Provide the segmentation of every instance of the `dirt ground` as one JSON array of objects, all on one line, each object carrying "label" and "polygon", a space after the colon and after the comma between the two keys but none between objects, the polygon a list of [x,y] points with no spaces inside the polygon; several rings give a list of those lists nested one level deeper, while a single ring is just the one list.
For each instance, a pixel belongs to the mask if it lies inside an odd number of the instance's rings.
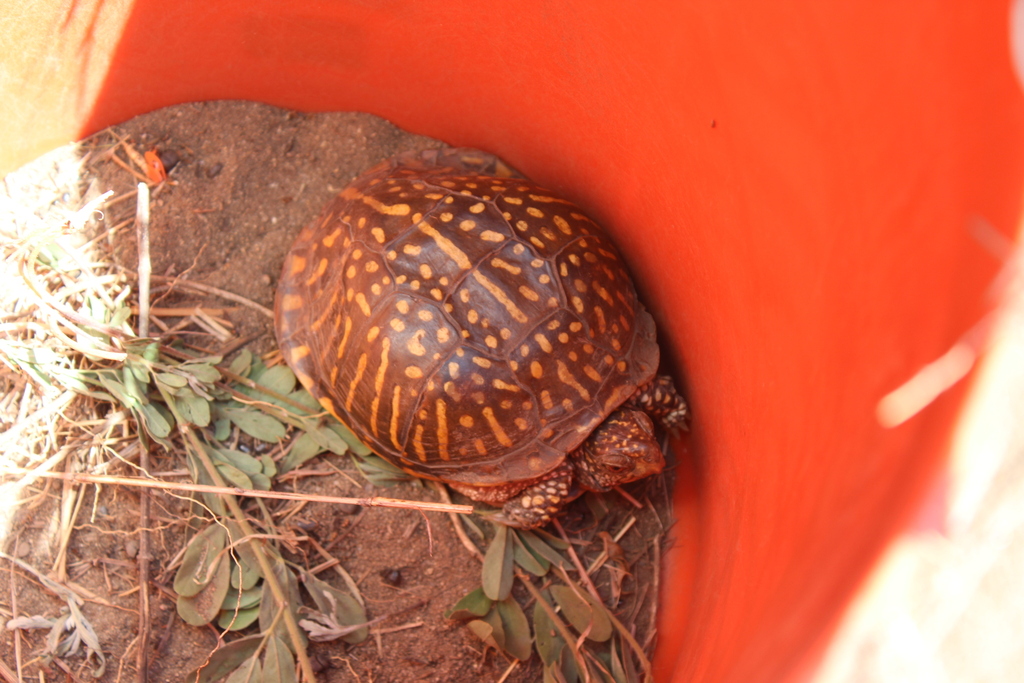
[{"label": "dirt ground", "polygon": [[[133,223],[135,175],[110,160],[109,150],[122,138],[141,152],[157,148],[168,167],[177,158],[168,182],[153,191],[151,243],[154,276],[176,276],[231,292],[271,308],[280,266],[294,236],[353,177],[379,160],[398,152],[440,144],[399,130],[377,117],[352,113],[308,115],[251,103],[212,102],[182,105],[144,115],[91,138],[79,147],[81,191],[86,198],[107,190],[115,192],[96,231],[108,231],[105,246],[130,276],[138,265]],[[369,618],[389,616],[374,627],[378,633],[355,647],[336,642],[310,646],[322,681],[495,681],[524,682],[542,679],[537,654],[508,673],[510,660],[485,648],[470,631],[442,615],[480,582],[480,566],[460,544],[446,515],[417,512],[282,502],[268,505],[283,529],[315,539],[345,566],[366,599]],[[67,544],[67,584],[88,598],[81,610],[92,623],[108,661],[102,681],[134,681],[138,629],[137,572],[139,497],[135,490],[113,486],[86,486],[76,509],[67,509],[68,484],[38,481],[26,490],[1,549],[46,574],[56,562],[58,519],[72,515],[74,530]],[[186,538],[184,521],[197,512],[186,497],[154,491],[151,518],[155,560],[152,587],[150,681],[180,681],[219,645],[214,627],[190,627],[178,618],[171,586],[176,560]],[[621,540],[634,574],[626,578],[619,617],[628,623],[635,618],[641,643],[653,624],[657,547],[669,518],[667,484],[661,478],[628,488],[638,500],[654,500],[659,511],[634,509],[615,494],[605,498],[612,511],[597,525],[587,505],[578,501],[564,521],[586,562],[602,550],[597,531],[619,529],[629,515],[636,514],[639,523]],[[213,351],[238,348],[240,339],[257,355],[275,348],[271,320],[253,308],[183,290],[168,292],[155,288],[155,306],[223,306],[234,336],[230,342],[193,336],[191,340]],[[0,562],[0,617],[19,615],[56,616],[62,604],[32,575],[9,562]],[[276,483],[278,489],[341,496],[360,496],[372,490],[346,457],[319,457],[304,468],[308,475]],[[46,669],[46,680],[65,680],[58,664],[45,665],[36,658],[46,631],[4,632],[0,640],[0,660],[34,680]],[[2,376],[7,414],[18,415],[18,404],[39,393],[5,368]],[[182,453],[156,448],[151,470],[169,477],[183,474]],[[312,568],[323,561],[307,541],[285,543],[287,559]],[[439,500],[434,489],[410,483],[375,493],[396,498]],[[86,426],[103,420],[105,409],[71,407],[66,414]],[[67,659],[69,680],[92,680],[81,656]],[[69,190],[53,201],[71,206],[82,201]],[[110,454],[95,450],[74,457],[98,459]],[[14,198],[22,189],[11,178],[6,193]],[[329,568],[318,576],[344,586]],[[130,474],[131,470],[115,463],[108,472]],[[50,171],[55,188],[60,173]]]}]

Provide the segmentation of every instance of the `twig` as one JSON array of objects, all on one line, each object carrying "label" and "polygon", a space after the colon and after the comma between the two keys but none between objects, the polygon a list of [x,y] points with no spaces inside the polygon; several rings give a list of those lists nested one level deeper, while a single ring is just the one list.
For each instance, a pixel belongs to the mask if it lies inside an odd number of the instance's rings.
[{"label": "twig", "polygon": [[576,662],[578,671],[582,673],[586,682],[591,680],[590,670],[584,659],[580,654],[578,649],[570,646],[576,641],[562,620],[526,574],[516,566],[514,570],[516,576],[546,613],[558,632],[569,648]]},{"label": "twig", "polygon": [[[278,612],[277,617],[283,618],[292,646],[292,650],[297,657],[304,681],[315,681],[315,675],[305,647],[304,637],[292,612],[288,607],[288,598],[270,562],[268,555],[263,549],[262,541],[256,538],[256,534],[237,500],[236,496],[226,492],[221,497],[238,524],[243,536],[247,537],[249,545],[257,561],[267,586],[273,595]],[[179,425],[180,432],[213,481],[223,487],[224,479],[207,454],[200,439],[189,425],[183,424],[171,403],[172,413]]]},{"label": "twig", "polygon": [[[453,513],[448,513],[456,534],[465,548],[479,561],[483,563],[484,555],[469,538],[464,529],[459,518]],[[447,490],[442,483],[432,481],[431,483],[438,492],[442,500],[447,504],[451,504],[451,500]]]},{"label": "twig", "polygon": [[146,183],[140,182],[137,186],[136,226],[138,247],[139,323],[139,337],[149,337],[150,286],[151,268],[149,234],[150,216],[150,201],[149,189]]},{"label": "twig", "polygon": [[637,509],[642,509],[644,505],[637,500],[620,486],[616,486],[613,490],[625,499]]},{"label": "twig", "polygon": [[[148,683],[148,667],[150,610],[149,593],[150,567],[151,558],[149,529],[150,525],[150,500],[149,490],[144,488],[140,492],[140,530],[138,555],[139,589],[139,615],[138,648],[136,662],[138,683]],[[151,475],[149,463],[150,444],[140,438],[140,458],[139,465],[142,472],[147,477]],[[140,198],[142,195],[142,189],[140,185]]]},{"label": "twig", "polygon": [[[13,565],[10,565],[9,570],[10,607],[12,618],[19,617],[17,578]],[[15,661],[18,674],[17,679],[9,678],[13,682],[22,680],[22,643],[20,629],[14,629],[14,639]],[[15,548],[20,542],[20,532],[15,538]]]},{"label": "twig", "polygon": [[369,507],[383,507],[463,514],[472,514],[473,506],[405,500],[381,497],[359,498],[338,497],[276,491],[263,491],[236,487],[178,483],[149,479],[78,473],[37,472],[19,467],[0,467],[0,474],[26,474],[30,472],[39,477],[63,480],[78,483],[91,483],[132,486],[156,489],[230,495],[287,500],[296,500],[334,504],[345,504]]},{"label": "twig", "polygon": [[172,287],[212,294],[221,298],[239,303],[258,311],[270,319],[274,319],[274,314],[272,310],[239,295],[207,285],[177,278],[160,276],[152,276],[152,280],[167,283]]},{"label": "twig", "polygon": [[504,673],[500,678],[497,683],[504,683],[512,673],[516,669],[519,664],[519,659],[513,659],[511,663]]},{"label": "twig", "polygon": [[361,606],[365,608],[365,602],[354,580],[341,564],[339,560],[329,553],[316,539],[310,538],[310,543],[319,554],[326,559],[335,561],[332,568],[338,573],[346,584],[350,591]]},{"label": "twig", "polygon": [[579,575],[581,581],[590,593],[598,602],[603,604],[603,600],[597,590],[590,577],[575,551],[564,529],[557,518],[552,520],[555,527],[561,537],[566,543],[568,547],[567,552]]},{"label": "twig", "polygon": [[651,602],[651,610],[648,631],[644,644],[645,648],[650,646],[657,632],[658,602],[658,597],[660,594],[660,573],[661,555],[660,538],[655,538],[652,544],[654,556],[653,561],[653,574],[652,585],[654,598]]},{"label": "twig", "polygon": [[[600,568],[609,556],[605,548],[590,565],[587,569],[587,575],[592,574]],[[617,544],[628,530],[635,524],[637,520],[635,516],[631,516],[620,530],[611,538]]]},{"label": "twig", "polygon": [[[387,634],[421,627],[425,624],[421,619],[421,621],[412,622],[398,626],[372,629],[373,632],[377,634]],[[382,617],[378,619],[388,618],[386,617]],[[401,610],[405,612],[409,610]],[[386,615],[390,617],[394,615]]]},{"label": "twig", "polygon": [[[223,316],[230,311],[239,310],[234,307],[225,308],[221,307],[203,307],[199,306],[185,307],[168,307],[150,306],[150,314],[165,317],[185,317],[193,315],[198,309],[211,316]],[[133,306],[131,307],[133,314],[139,315],[140,310],[137,306]]]}]

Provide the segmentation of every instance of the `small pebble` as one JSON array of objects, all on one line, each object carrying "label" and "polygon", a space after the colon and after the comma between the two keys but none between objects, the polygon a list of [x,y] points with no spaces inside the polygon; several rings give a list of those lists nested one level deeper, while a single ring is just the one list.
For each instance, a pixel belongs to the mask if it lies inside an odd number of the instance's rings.
[{"label": "small pebble", "polygon": [[393,586],[397,586],[401,585],[403,579],[399,569],[385,569],[380,572],[381,579],[387,584]]},{"label": "small pebble", "polygon": [[307,533],[314,531],[318,527],[318,523],[312,520],[298,519],[293,522],[294,526]]},{"label": "small pebble", "polygon": [[208,168],[206,172],[207,177],[212,179],[218,176],[222,171],[224,166],[222,162],[217,162]]},{"label": "small pebble", "polygon": [[353,504],[347,503],[339,503],[336,507],[341,514],[346,515],[354,515],[361,511],[361,506]]},{"label": "small pebble", "polygon": [[133,538],[128,538],[124,544],[124,551],[126,556],[130,559],[134,559],[137,557],[139,550],[139,543]]},{"label": "small pebble", "polygon": [[173,150],[169,149],[158,151],[158,155],[162,164],[163,164],[165,171],[170,172],[180,161],[180,156]]},{"label": "small pebble", "polygon": [[310,662],[314,673],[320,673],[328,669],[334,668],[330,658],[318,653],[310,657]]}]

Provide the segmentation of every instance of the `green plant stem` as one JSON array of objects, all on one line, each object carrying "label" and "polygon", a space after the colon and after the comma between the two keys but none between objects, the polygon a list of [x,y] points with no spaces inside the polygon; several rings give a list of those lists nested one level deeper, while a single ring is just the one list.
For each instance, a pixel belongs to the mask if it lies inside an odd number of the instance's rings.
[{"label": "green plant stem", "polygon": [[577,665],[587,683],[591,680],[590,671],[585,660],[574,645],[576,640],[550,604],[532,582],[520,569],[516,568],[515,572],[517,577],[547,614],[570,650]]},{"label": "green plant stem", "polygon": [[[600,604],[613,625],[620,633],[636,654],[645,673],[649,679],[652,675],[651,666],[649,661],[644,653],[642,648],[633,636],[615,615],[604,605],[602,601],[598,600],[598,604]],[[561,565],[552,565],[553,569],[566,584],[571,586],[575,585],[565,570]],[[578,586],[578,590],[583,591]]]},{"label": "green plant stem", "polygon": [[[302,635],[291,611],[288,607],[287,598],[262,548],[262,541],[255,537],[257,533],[248,522],[235,496],[226,494],[220,494],[232,513],[246,537],[257,559],[264,577],[276,600],[282,607],[283,618],[305,678],[310,682],[315,681],[315,675],[302,641]],[[201,442],[189,424],[182,422],[179,415],[175,414],[175,418],[179,425],[179,429],[217,486],[226,486],[225,481],[205,451]],[[173,402],[168,401],[168,406],[173,406]]]}]

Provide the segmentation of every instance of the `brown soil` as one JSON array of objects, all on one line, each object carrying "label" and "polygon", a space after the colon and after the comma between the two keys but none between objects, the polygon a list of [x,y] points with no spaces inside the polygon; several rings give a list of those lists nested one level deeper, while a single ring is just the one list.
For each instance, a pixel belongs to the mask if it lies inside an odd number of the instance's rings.
[{"label": "brown soil", "polygon": [[[92,193],[113,190],[115,199],[132,191],[138,180],[104,154],[118,138],[127,139],[141,152],[155,148],[180,158],[166,183],[155,190],[152,208],[151,246],[154,275],[177,276],[232,292],[270,308],[284,254],[298,230],[314,218],[328,199],[361,171],[396,152],[440,144],[405,132],[374,116],[350,113],[308,115],[251,103],[213,102],[182,105],[144,115],[90,139],[80,149],[89,154],[81,175]],[[310,653],[324,666],[321,681],[498,681],[511,662],[493,650],[484,655],[482,643],[464,627],[443,618],[443,612],[480,583],[480,565],[461,545],[445,515],[371,508],[268,502],[283,532],[316,538],[360,584],[370,618],[394,615],[377,625],[383,633],[353,647],[337,642],[310,646]],[[66,583],[88,598],[82,609],[95,628],[108,662],[102,681],[135,680],[138,622],[138,494],[132,489],[90,486],[76,515],[68,552]],[[219,645],[216,629],[186,626],[177,616],[172,589],[174,561],[187,538],[185,521],[198,512],[187,498],[153,492],[152,533],[154,553],[150,681],[181,681]],[[37,482],[18,512],[13,534],[3,542],[3,551],[46,573],[54,564],[56,519],[61,515],[62,484]],[[645,509],[622,543],[633,570],[617,613],[626,624],[635,620],[641,643],[648,634],[656,585],[654,560],[664,529],[654,511]],[[409,483],[382,492],[369,486],[346,457],[319,458],[306,467],[318,474],[276,483],[275,488],[338,496],[376,494],[399,498],[439,500],[434,489]],[[184,291],[154,292],[155,306],[225,306],[236,336],[257,354],[274,350],[271,320],[249,307]],[[15,615],[57,616],[62,604],[35,577],[6,561],[0,574],[0,608],[5,619]],[[601,552],[598,530],[616,531],[634,510],[616,495],[605,497],[612,511],[597,524],[588,506],[579,501],[563,521],[587,561]],[[64,679],[57,664],[45,665],[37,659],[46,631],[22,631],[19,644],[8,630],[0,641],[0,659],[13,669],[19,659],[27,680],[46,668],[46,680]],[[109,206],[100,230],[118,226],[109,244],[115,259],[128,271],[135,271],[134,198]],[[311,568],[323,561],[306,541],[295,540],[284,545],[288,559]],[[652,498],[667,520],[665,484],[660,478],[629,489],[641,500]],[[156,448],[152,468],[157,473],[181,472],[183,454]],[[503,680],[513,682],[541,680],[541,669],[536,654]],[[6,372],[2,391],[11,396],[24,390],[25,379]],[[79,681],[92,679],[80,655],[65,661]],[[81,420],[100,419],[106,409],[93,405],[68,414]],[[215,339],[190,336],[190,341],[215,350],[222,348]],[[344,586],[330,568],[318,576]],[[133,473],[115,464],[112,472]]]}]

